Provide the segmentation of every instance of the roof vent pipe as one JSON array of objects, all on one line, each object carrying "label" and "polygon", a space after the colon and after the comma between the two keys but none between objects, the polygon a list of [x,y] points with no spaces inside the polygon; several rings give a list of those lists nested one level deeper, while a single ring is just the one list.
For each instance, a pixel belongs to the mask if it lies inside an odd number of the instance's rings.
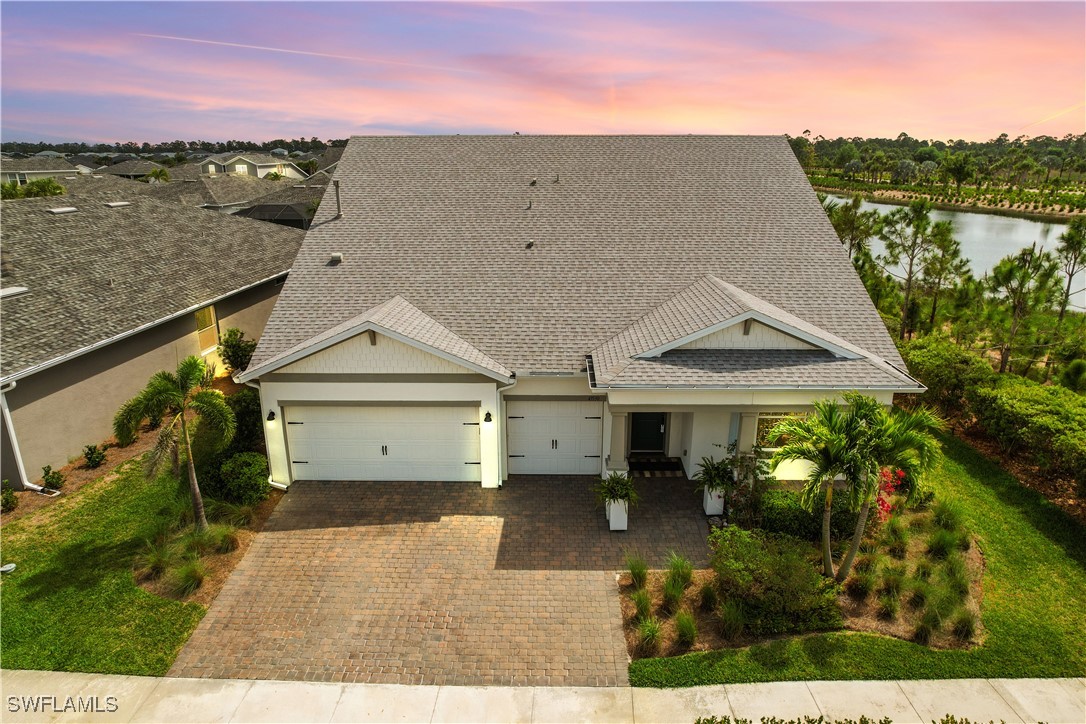
[{"label": "roof vent pipe", "polygon": [[333,184],[335,191],[337,209],[337,213],[335,217],[337,219],[341,218],[342,214],[340,194],[340,183],[338,179],[333,180]]}]

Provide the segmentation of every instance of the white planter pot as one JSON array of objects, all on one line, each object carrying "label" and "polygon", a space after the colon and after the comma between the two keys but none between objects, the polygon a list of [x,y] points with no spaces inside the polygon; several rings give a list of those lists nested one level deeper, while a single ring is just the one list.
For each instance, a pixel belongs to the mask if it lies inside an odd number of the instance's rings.
[{"label": "white planter pot", "polygon": [[612,531],[623,531],[627,530],[628,513],[628,501],[610,501],[606,503],[606,512],[609,523],[609,529]]},{"label": "white planter pot", "polygon": [[718,491],[710,491],[708,487],[703,487],[703,506],[705,514],[709,516],[716,516],[723,515],[724,509],[724,496],[722,492]]}]

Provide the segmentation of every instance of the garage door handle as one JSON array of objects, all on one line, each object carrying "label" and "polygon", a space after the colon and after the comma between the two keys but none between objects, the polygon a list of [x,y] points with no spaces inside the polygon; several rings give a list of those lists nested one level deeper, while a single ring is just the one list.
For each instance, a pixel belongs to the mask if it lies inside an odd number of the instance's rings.
[{"label": "garage door handle", "polygon": [[300,425],[304,424],[303,422],[289,421],[286,423],[289,425]]},{"label": "garage door handle", "polygon": [[584,420],[585,419],[594,419],[594,420],[598,419],[602,419],[602,417],[600,416],[585,416]]},{"label": "garage door handle", "polygon": [[481,462],[466,462],[463,464],[472,465],[481,465]]},{"label": "garage door handle", "polygon": [[598,455],[586,455],[583,457],[588,458],[599,458],[602,456]]},{"label": "garage door handle", "polygon": [[514,458],[523,458],[527,456],[523,455],[510,455],[507,457]]},{"label": "garage door handle", "polygon": [[292,460],[292,463],[295,464],[308,464],[308,461]]},{"label": "garage door handle", "polygon": [[469,426],[478,426],[481,424],[477,422],[463,422],[462,425]]},{"label": "garage door handle", "polygon": [[524,416],[507,416],[507,419],[524,419]]}]

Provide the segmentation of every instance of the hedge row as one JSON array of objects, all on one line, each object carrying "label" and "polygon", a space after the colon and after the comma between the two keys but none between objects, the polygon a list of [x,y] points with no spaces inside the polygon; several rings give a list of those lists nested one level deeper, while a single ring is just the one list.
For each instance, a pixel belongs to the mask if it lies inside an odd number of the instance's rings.
[{"label": "hedge row", "polygon": [[934,335],[907,342],[901,350],[910,370],[929,390],[920,397],[921,401],[940,408],[944,413],[966,418],[973,416],[984,430],[1008,453],[1027,453],[1041,468],[1075,477],[1081,495],[1086,495],[1086,397],[1060,386],[1044,385],[1014,375],[997,375],[986,361],[971,352],[962,349],[945,337]]}]

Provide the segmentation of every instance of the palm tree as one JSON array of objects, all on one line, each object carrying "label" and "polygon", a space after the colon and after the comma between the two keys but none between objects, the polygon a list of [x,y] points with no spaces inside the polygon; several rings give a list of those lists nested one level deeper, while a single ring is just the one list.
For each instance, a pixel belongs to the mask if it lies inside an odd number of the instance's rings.
[{"label": "palm tree", "polygon": [[177,459],[179,446],[183,448],[186,459],[195,526],[199,531],[207,528],[203,502],[198,483],[192,453],[189,429],[192,422],[185,417],[190,411],[200,418],[200,424],[206,426],[226,444],[233,438],[236,423],[234,415],[221,393],[208,387],[207,368],[203,360],[195,356],[189,356],[179,362],[176,373],[161,371],[154,374],[144,389],[120,408],[113,421],[115,435],[122,445],[134,440],[137,428],[144,419],[160,419],[165,413],[170,415],[169,423],[161,425],[159,436],[145,469],[149,477],[155,475],[169,456]]},{"label": "palm tree", "polygon": [[148,173],[146,177],[149,181],[153,180],[157,182],[168,182],[170,179],[169,172],[164,168],[155,168]]},{"label": "palm tree", "polygon": [[806,461],[812,465],[802,492],[802,504],[813,513],[819,501],[823,502],[822,541],[823,573],[827,578],[834,575],[831,550],[830,527],[834,479],[840,475],[848,478],[858,474],[863,463],[859,445],[863,438],[859,417],[851,409],[847,411],[830,399],[815,402],[815,412],[810,416],[785,418],[771,430],[770,439],[772,444],[781,443],[770,461],[773,470],[783,461]]},{"label": "palm tree", "polygon": [[865,422],[866,439],[859,445],[858,453],[867,460],[861,467],[863,474],[846,478],[853,510],[860,510],[850,547],[837,572],[836,581],[842,582],[847,578],[864,534],[874,495],[878,489],[879,473],[882,469],[902,470],[911,485],[908,498],[914,494],[923,475],[929,472],[938,456],[939,444],[933,433],[943,428],[944,423],[935,413],[924,407],[909,411],[896,408],[889,410],[870,397],[852,393],[844,395],[847,403]]}]

